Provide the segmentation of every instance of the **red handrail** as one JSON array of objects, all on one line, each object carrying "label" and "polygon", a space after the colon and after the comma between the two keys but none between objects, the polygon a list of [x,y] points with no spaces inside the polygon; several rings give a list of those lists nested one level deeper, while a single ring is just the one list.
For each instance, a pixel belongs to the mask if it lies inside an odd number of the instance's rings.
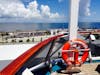
[{"label": "red handrail", "polygon": [[64,36],[62,35],[64,34],[55,36],[43,41],[31,48],[20,56],[16,59],[13,61],[11,62],[13,63],[11,63],[0,72],[0,75],[15,75],[15,74],[27,60],[33,55],[43,46],[44,46],[51,41],[57,39],[59,37]]}]

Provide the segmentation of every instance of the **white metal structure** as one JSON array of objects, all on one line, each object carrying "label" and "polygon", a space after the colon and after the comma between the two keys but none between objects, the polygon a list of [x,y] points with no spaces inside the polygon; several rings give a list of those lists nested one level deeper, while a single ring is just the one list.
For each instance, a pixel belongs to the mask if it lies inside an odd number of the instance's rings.
[{"label": "white metal structure", "polygon": [[[69,23],[69,34],[70,32],[69,36],[69,40],[77,39],[77,38],[78,32],[77,34],[78,28],[78,18],[79,14],[78,16],[79,10],[79,4],[80,0],[70,0],[70,10]],[[91,52],[90,50],[89,52],[89,58],[92,60],[100,60],[100,57],[92,57]],[[95,37],[93,36],[90,37],[94,40],[95,40]]]},{"label": "white metal structure", "polygon": [[70,35],[69,40],[72,40],[77,38],[77,34],[78,26],[78,19],[79,5],[79,0],[70,0],[70,10],[69,23],[69,29]]}]

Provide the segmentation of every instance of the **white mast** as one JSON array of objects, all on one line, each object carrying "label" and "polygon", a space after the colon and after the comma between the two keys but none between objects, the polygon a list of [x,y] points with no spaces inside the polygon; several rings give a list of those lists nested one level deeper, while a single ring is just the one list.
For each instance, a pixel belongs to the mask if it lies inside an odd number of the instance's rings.
[{"label": "white mast", "polygon": [[78,38],[77,37],[78,23],[78,18],[79,4],[79,0],[70,0],[70,13],[69,26],[69,33],[70,31],[69,40],[71,40]]}]

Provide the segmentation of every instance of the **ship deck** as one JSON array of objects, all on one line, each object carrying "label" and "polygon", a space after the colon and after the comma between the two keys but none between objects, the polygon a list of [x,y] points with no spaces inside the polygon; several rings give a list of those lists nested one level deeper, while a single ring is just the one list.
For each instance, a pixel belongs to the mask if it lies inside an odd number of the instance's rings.
[{"label": "ship deck", "polygon": [[[99,63],[100,65],[99,61],[98,63],[90,63],[84,64],[80,67],[78,67],[81,71],[82,72],[75,74],[71,74],[74,75],[100,75],[100,73],[99,73],[96,71],[95,71],[98,65]],[[68,75],[70,74],[65,74],[57,73],[53,73],[50,75]]]}]

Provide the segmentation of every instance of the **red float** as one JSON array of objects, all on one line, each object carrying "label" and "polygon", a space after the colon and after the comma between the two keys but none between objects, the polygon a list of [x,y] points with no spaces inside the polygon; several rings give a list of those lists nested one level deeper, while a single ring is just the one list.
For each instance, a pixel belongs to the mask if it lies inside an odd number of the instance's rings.
[{"label": "red float", "polygon": [[[69,41],[65,43],[62,49],[62,57],[66,64],[71,65],[69,64],[79,65],[83,64],[86,60],[87,59],[89,54],[89,50],[88,46],[86,42],[80,39],[74,39],[76,40]],[[83,53],[80,59],[79,58],[79,51],[82,51]]]}]

